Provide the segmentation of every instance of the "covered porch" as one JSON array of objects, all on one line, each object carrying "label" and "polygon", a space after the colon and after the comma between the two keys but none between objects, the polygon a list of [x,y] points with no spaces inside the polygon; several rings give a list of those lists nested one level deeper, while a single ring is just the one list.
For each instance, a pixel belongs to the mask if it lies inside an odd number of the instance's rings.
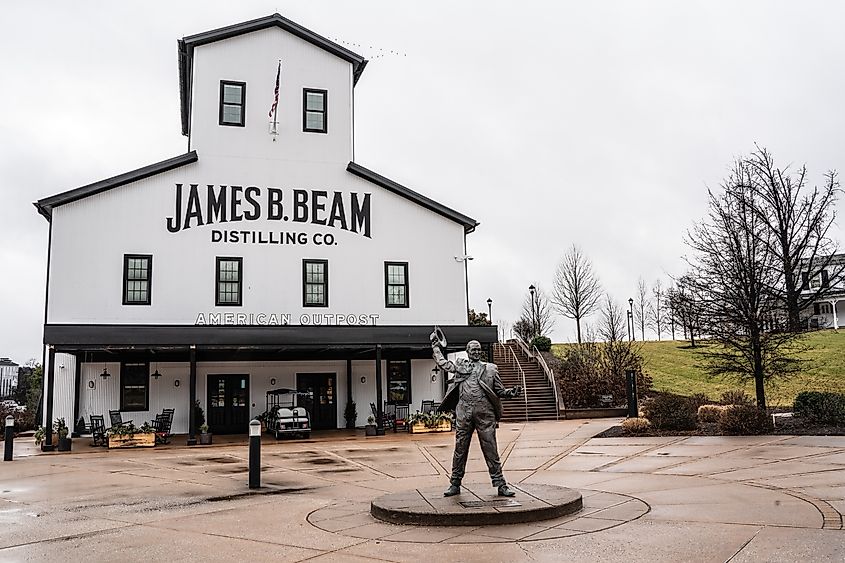
[{"label": "covered porch", "polygon": [[[447,384],[445,375],[436,371],[431,356],[428,326],[150,326],[128,325],[45,325],[45,343],[48,347],[44,405],[46,436],[44,449],[52,449],[55,441],[49,422],[63,416],[71,427],[82,416],[87,424],[91,414],[106,414],[110,410],[120,410],[124,420],[131,420],[137,425],[153,419],[163,408],[175,408],[172,433],[185,435],[188,446],[194,444],[200,423],[193,405],[198,402],[214,434],[245,433],[247,422],[266,410],[265,393],[271,389],[288,388],[310,393],[314,429],[335,429],[347,426],[344,416],[346,405],[353,400],[358,410],[352,425],[362,427],[370,413],[370,402],[381,412],[385,402],[405,402],[413,413],[425,399],[440,402]],[[497,327],[441,326],[450,344],[449,352],[461,351],[469,340],[479,340],[489,351],[497,338]]]}]

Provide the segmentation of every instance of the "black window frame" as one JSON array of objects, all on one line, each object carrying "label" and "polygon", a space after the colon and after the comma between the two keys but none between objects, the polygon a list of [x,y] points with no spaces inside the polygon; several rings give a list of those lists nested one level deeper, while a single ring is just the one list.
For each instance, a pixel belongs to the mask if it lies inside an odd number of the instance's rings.
[{"label": "black window frame", "polygon": [[[386,391],[388,400],[387,401],[388,404],[409,405],[413,404],[412,401],[412,368],[410,359],[404,360],[386,360]],[[392,365],[400,365],[400,364],[404,366],[403,375],[407,382],[407,403],[390,399],[391,387],[391,382],[394,378],[393,377]]]},{"label": "black window frame", "polygon": [[[303,88],[302,108],[303,120],[303,132],[310,132],[327,134],[328,130],[328,93],[326,89],[307,88]],[[323,110],[319,112],[316,110],[307,110],[307,95],[310,93],[315,93],[322,94],[323,98]],[[322,113],[323,115],[323,125],[322,129],[310,128],[307,125],[307,115],[309,111],[313,113]]]},{"label": "black window frame", "polygon": [[[384,286],[385,308],[409,308],[409,269],[408,262],[392,261],[384,261]],[[390,266],[402,266],[404,269],[404,282],[405,300],[404,304],[391,304],[389,301],[389,288],[392,286],[398,286],[401,284],[393,284],[389,283],[389,270]]]},{"label": "black window frame", "polygon": [[[243,302],[243,257],[221,256],[217,256],[215,260],[215,284],[214,288],[215,296],[215,306],[224,307],[231,306],[235,307],[242,306]],[[221,302],[219,298],[220,296],[220,265],[222,261],[233,261],[238,263],[238,299],[237,303],[229,302]]]},{"label": "black window frame", "polygon": [[[124,254],[123,269],[122,305],[151,305],[152,283],[152,262],[153,256],[150,254]],[[147,281],[147,298],[143,301],[130,301],[128,298],[128,285],[129,281]],[[129,280],[129,261],[133,259],[147,259],[147,276],[146,280],[141,280],[137,279]]]},{"label": "black window frame", "polygon": [[[329,267],[327,259],[302,259],[302,299],[303,307],[318,307],[327,308],[329,305]],[[324,276],[323,286],[324,303],[308,303],[307,298],[307,287],[309,282],[307,282],[307,264],[322,264],[324,268]]]},{"label": "black window frame", "polygon": [[[218,123],[220,126],[224,126],[245,127],[246,102],[246,82],[227,80],[220,80],[219,103],[219,119]],[[241,100],[240,104],[234,104],[228,103],[224,104],[224,89],[226,85],[231,86],[239,86],[241,89]],[[241,118],[240,122],[224,122],[224,105],[232,106],[239,105],[241,109]]]},{"label": "black window frame", "polygon": [[[150,394],[150,384],[149,361],[121,361],[120,366],[120,380],[119,391],[120,411],[129,412],[140,412],[149,410]],[[126,367],[131,365],[136,366],[144,365],[143,376],[143,386],[145,390],[145,402],[143,408],[137,407],[131,407],[126,404],[125,399],[126,376],[128,371]],[[137,384],[135,381],[131,383]]]}]

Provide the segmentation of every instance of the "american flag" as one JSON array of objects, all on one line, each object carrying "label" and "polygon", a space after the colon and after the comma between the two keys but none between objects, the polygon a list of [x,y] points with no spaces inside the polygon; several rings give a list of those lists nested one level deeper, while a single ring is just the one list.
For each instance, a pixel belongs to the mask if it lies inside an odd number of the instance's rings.
[{"label": "american flag", "polygon": [[279,61],[277,70],[277,74],[276,78],[275,85],[274,101],[270,109],[268,116],[272,118],[277,107],[279,97],[280,75],[281,65],[281,61]]}]

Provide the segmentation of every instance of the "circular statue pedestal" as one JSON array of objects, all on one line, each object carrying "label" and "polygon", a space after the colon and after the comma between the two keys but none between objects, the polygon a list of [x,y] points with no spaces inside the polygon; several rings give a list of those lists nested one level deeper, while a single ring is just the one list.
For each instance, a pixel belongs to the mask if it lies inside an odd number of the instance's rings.
[{"label": "circular statue pedestal", "polygon": [[582,508],[582,495],[577,491],[559,486],[540,484],[508,485],[516,493],[516,497],[501,497],[496,495],[496,489],[488,485],[471,484],[462,486],[462,494],[450,497],[442,497],[446,486],[436,488],[418,489],[384,495],[372,501],[370,511],[371,515],[378,519],[395,524],[430,526],[469,526],[526,523],[561,517],[577,512]]}]

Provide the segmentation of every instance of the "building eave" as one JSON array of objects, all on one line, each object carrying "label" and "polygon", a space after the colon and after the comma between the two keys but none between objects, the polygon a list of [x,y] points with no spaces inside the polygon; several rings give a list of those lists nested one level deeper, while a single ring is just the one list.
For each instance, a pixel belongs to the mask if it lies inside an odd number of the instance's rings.
[{"label": "building eave", "polygon": [[465,233],[472,233],[480,223],[474,219],[437,202],[402,185],[364,167],[354,162],[350,161],[347,167],[347,171],[359,177],[375,184],[387,190],[464,226]]},{"label": "building eave", "polygon": [[195,150],[187,153],[97,182],[42,199],[33,204],[41,215],[50,222],[52,218],[52,210],[61,205],[80,200],[93,195],[165,172],[198,161],[198,156]]},{"label": "building eave", "polygon": [[268,16],[188,36],[178,41],[178,52],[182,133],[187,136],[190,132],[190,124],[191,72],[195,47],[273,27],[277,27],[326,51],[351,64],[353,72],[353,86],[357,83],[368,61],[362,56],[278,14],[278,12]]}]

